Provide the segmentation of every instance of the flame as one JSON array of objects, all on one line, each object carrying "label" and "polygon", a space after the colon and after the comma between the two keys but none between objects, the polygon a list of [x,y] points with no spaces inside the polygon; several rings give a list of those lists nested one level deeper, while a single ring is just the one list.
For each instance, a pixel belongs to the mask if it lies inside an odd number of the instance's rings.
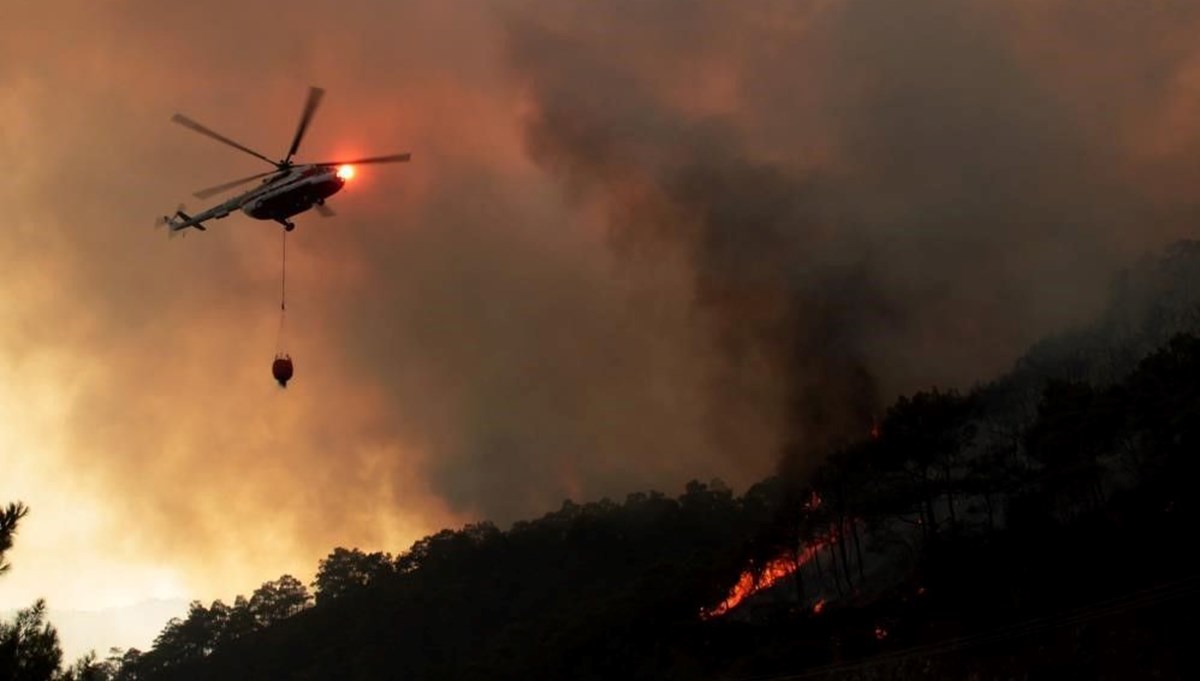
[{"label": "flame", "polygon": [[825,599],[820,599],[813,605],[813,615],[819,614],[823,611],[826,603]]},{"label": "flame", "polygon": [[752,568],[743,572],[725,600],[712,610],[703,610],[700,617],[707,619],[725,614],[750,596],[770,587],[790,575],[813,558],[826,544],[823,542],[807,546],[799,555],[793,557],[789,552],[768,562],[758,574]]}]

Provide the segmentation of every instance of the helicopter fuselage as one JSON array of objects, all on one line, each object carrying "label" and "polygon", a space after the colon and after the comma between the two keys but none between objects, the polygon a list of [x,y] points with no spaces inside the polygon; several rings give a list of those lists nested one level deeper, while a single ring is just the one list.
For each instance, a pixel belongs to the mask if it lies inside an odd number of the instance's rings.
[{"label": "helicopter fuselage", "polygon": [[250,217],[261,220],[283,221],[290,217],[308,210],[341,190],[346,182],[333,168],[317,167],[301,169],[281,178],[266,181],[263,186],[249,192],[241,197],[241,210]]},{"label": "helicopter fuselage", "polygon": [[208,220],[220,220],[239,210],[253,219],[277,221],[289,231],[295,227],[288,218],[318,206],[323,206],[326,199],[342,190],[346,183],[346,176],[341,175],[335,166],[309,165],[290,168],[264,180],[260,186],[236,196],[193,216],[178,210],[174,216],[166,216],[162,219],[175,232],[191,227],[204,230],[203,223]]}]

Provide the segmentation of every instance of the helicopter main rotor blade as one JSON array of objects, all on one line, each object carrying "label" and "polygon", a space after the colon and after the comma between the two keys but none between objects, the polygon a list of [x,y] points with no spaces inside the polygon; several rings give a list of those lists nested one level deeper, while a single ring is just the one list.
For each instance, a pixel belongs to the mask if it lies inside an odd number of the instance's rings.
[{"label": "helicopter main rotor blade", "polygon": [[251,176],[228,182],[195,192],[193,195],[198,198],[205,199],[256,179],[268,176],[274,174],[279,171],[271,171],[253,175]]},{"label": "helicopter main rotor blade", "polygon": [[217,140],[261,159],[274,166],[278,167],[278,163],[259,153],[213,131],[181,114],[176,113],[172,118],[172,121],[199,133]]},{"label": "helicopter main rotor blade", "polygon": [[356,165],[378,163],[403,162],[409,161],[411,157],[411,153],[403,153],[394,155],[375,157],[371,157],[354,160],[337,161],[306,164],[307,165],[321,166],[344,165]]},{"label": "helicopter main rotor blade", "polygon": [[310,87],[308,97],[293,141],[285,158],[284,163],[289,163],[291,158],[295,155],[308,126],[324,94],[324,90],[316,87]]}]

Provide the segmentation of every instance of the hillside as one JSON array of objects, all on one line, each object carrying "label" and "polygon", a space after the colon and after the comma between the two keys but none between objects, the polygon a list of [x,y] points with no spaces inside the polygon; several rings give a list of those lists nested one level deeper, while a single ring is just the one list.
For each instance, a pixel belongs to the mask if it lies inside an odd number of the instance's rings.
[{"label": "hillside", "polygon": [[834,452],[810,478],[770,477],[738,496],[719,482],[692,482],[678,498],[650,492],[562,508],[504,531],[486,522],[426,537],[398,556],[337,549],[323,563],[313,590],[286,576],[232,605],[194,603],[187,619],[170,621],[150,652],[131,651],[105,665],[105,676],[122,679],[196,679],[803,678],[888,678],[920,672],[932,678],[1009,678],[1030,672],[1093,678],[1188,677],[1185,619],[1200,593],[1200,569],[1186,542],[1198,517],[1193,486],[1200,442],[1200,244],[1185,243],[1121,276],[1108,311],[1095,323],[1036,345],[1009,373],[963,394],[933,389],[900,398],[862,439]]}]

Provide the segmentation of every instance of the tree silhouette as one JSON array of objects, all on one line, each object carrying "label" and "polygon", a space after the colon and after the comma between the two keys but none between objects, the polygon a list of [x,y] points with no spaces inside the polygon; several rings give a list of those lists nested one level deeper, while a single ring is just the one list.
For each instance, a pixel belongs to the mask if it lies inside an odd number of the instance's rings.
[{"label": "tree silhouette", "polygon": [[[901,475],[896,490],[908,489],[920,517],[924,536],[927,541],[938,538],[940,518],[937,508],[939,497],[946,496],[947,521],[953,526],[957,521],[954,498],[962,448],[971,437],[973,401],[953,391],[943,392],[936,389],[917,393],[911,397],[901,397],[888,411],[881,428],[879,457],[880,469]],[[906,506],[905,495],[901,494],[895,500]]]},{"label": "tree silhouette", "polygon": [[349,550],[339,546],[325,558],[320,561],[313,585],[316,604],[320,604],[366,586],[381,577],[395,573],[392,555],[380,552],[368,554],[358,549]]},{"label": "tree silhouette", "polygon": [[291,575],[284,575],[277,580],[265,583],[254,592],[249,601],[249,610],[253,615],[257,627],[264,627],[287,618],[310,605],[311,598],[304,584]]},{"label": "tree silhouette", "polygon": [[244,636],[254,631],[258,626],[249,601],[243,595],[237,595],[235,599],[233,606],[229,607],[228,615],[226,619],[226,625],[220,637],[219,643],[224,643]]},{"label": "tree silhouette", "polygon": [[44,599],[38,599],[32,607],[20,610],[12,623],[0,623],[0,678],[16,681],[50,681],[57,671],[62,660],[56,629],[46,621],[46,608]]},{"label": "tree silhouette", "polygon": [[1036,421],[1030,428],[1026,437],[1028,455],[1042,466],[1041,484],[1061,513],[1070,517],[1081,511],[1093,511],[1104,503],[1102,456],[1111,450],[1111,442],[1124,410],[1106,398],[1106,393],[1096,391],[1090,384],[1053,380],[1046,385]]},{"label": "tree silhouette", "polygon": [[1123,395],[1127,405],[1129,435],[1125,440],[1134,444],[1126,449],[1133,453],[1136,464],[1135,472],[1139,479],[1173,503],[1189,503],[1194,494],[1190,488],[1200,471],[1200,378],[1200,335],[1177,335],[1164,347],[1144,359],[1125,384]]},{"label": "tree silhouette", "polygon": [[[15,681],[49,681],[58,672],[62,657],[56,629],[46,621],[46,608],[44,599],[38,599],[31,608],[19,610],[12,623],[0,622],[0,679]],[[9,568],[3,560],[3,554],[13,546],[13,541],[19,521],[28,514],[28,507],[19,502],[12,502],[0,514],[0,574]]]},{"label": "tree silhouette", "polygon": [[86,654],[58,674],[54,681],[113,681],[119,668],[109,661],[98,662],[94,651]]},{"label": "tree silhouette", "polygon": [[174,618],[170,620],[156,639],[152,653],[146,659],[146,664],[152,667],[169,667],[210,655],[222,638],[228,624],[229,614],[228,609],[219,601],[214,602],[212,608],[206,608],[200,601],[194,601],[189,604],[188,614],[184,619]]},{"label": "tree silhouette", "polygon": [[19,521],[28,513],[28,507],[19,502],[11,502],[0,514],[0,574],[6,572],[10,566],[4,561],[4,555],[13,545],[13,541]]}]

